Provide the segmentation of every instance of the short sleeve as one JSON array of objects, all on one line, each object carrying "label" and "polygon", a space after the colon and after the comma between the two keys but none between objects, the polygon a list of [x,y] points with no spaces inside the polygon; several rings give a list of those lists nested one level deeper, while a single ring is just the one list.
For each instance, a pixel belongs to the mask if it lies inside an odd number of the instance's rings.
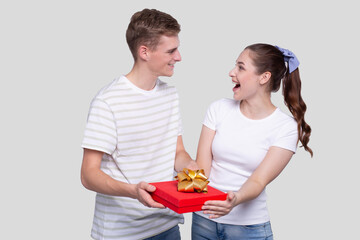
[{"label": "short sleeve", "polygon": [[203,125],[204,125],[209,128],[213,130],[217,129],[216,128],[216,114],[217,102],[213,102],[208,108],[205,117],[203,121]]},{"label": "short sleeve", "polygon": [[216,129],[223,120],[228,114],[230,112],[237,106],[235,101],[231,99],[223,98],[212,103],[208,108],[205,117],[202,124],[213,130],[217,130]]},{"label": "short sleeve", "polygon": [[90,108],[83,138],[82,147],[85,148],[100,151],[108,154],[112,154],[115,150],[117,142],[117,135],[115,121],[113,113],[107,103],[100,99],[96,98],[92,102]]},{"label": "short sleeve", "polygon": [[297,148],[298,138],[297,124],[295,120],[291,119],[292,120],[285,124],[283,126],[278,133],[275,141],[273,145],[274,146],[280,147],[294,152],[295,153]]},{"label": "short sleeve", "polygon": [[183,131],[182,120],[180,110],[180,105],[179,107],[180,103],[178,94],[176,91],[176,95],[177,101],[175,103],[176,108],[175,111],[177,112],[178,126],[178,136],[183,135]]},{"label": "short sleeve", "polygon": [[178,136],[183,135],[183,132],[182,121],[180,112],[179,111],[179,115],[178,120],[179,118],[178,123]]}]

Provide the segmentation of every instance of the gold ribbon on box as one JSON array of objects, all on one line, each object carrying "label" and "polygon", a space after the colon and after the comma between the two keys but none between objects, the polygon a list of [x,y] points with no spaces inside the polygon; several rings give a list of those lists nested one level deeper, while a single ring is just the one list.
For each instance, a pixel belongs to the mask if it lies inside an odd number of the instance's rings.
[{"label": "gold ribbon on box", "polygon": [[178,191],[183,192],[202,192],[207,193],[207,185],[209,182],[206,177],[203,169],[197,170],[194,171],[186,168],[184,168],[182,172],[179,172],[175,178],[178,180]]}]

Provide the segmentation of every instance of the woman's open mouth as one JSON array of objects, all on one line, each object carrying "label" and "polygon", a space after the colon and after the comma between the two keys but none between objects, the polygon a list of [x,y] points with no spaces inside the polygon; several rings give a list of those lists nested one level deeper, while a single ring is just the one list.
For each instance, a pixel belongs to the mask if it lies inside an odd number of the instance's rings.
[{"label": "woman's open mouth", "polygon": [[233,91],[235,91],[240,88],[240,84],[238,82],[233,89]]}]

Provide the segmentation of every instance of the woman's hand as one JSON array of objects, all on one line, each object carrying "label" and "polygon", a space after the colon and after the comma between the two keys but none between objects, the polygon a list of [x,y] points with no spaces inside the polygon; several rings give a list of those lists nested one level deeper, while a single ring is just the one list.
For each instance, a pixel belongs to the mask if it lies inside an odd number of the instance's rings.
[{"label": "woman's hand", "polygon": [[205,202],[202,208],[204,214],[210,214],[209,218],[212,219],[217,218],[223,216],[227,214],[231,211],[233,207],[237,205],[237,198],[235,193],[231,191],[227,193],[227,199],[223,201],[209,201]]}]

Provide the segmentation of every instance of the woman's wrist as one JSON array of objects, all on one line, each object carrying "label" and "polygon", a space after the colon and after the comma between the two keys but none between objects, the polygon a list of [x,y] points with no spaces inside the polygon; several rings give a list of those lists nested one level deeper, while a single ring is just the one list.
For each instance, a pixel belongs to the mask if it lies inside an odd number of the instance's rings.
[{"label": "woman's wrist", "polygon": [[236,191],[235,193],[234,191],[235,197],[234,207],[238,205],[242,202],[241,197],[241,195],[239,191]]}]

